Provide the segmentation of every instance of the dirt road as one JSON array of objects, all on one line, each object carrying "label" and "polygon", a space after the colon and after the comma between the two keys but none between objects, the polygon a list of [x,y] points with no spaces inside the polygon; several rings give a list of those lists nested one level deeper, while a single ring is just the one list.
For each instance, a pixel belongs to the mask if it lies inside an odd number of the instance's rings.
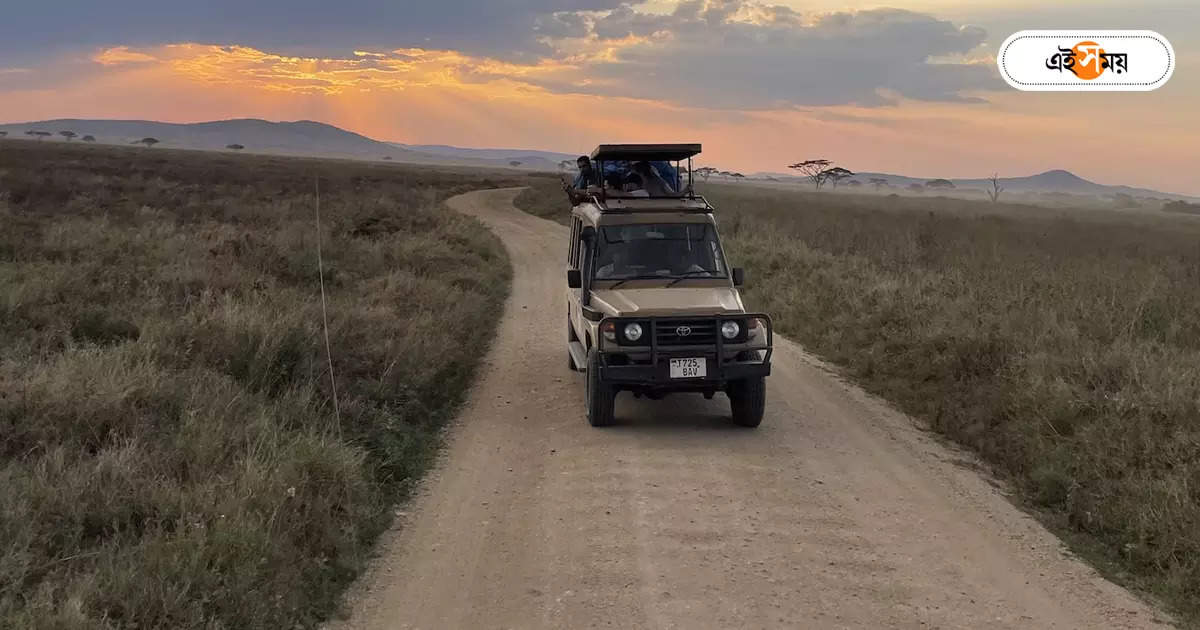
[{"label": "dirt road", "polygon": [[614,428],[590,429],[583,416],[584,376],[567,371],[564,337],[566,228],[516,211],[511,190],[470,193],[451,200],[452,207],[482,219],[506,242],[514,267],[514,286],[496,342],[437,471],[429,477],[420,496],[381,543],[381,556],[351,595],[348,620],[338,627],[370,629],[537,628],[1141,628],[1165,618],[1063,552],[1060,543],[963,462],[970,460],[913,428],[912,421],[840,381],[795,345],[782,341],[769,382],[767,415],[761,428],[753,431],[732,426],[725,396],[679,395],[655,403],[620,395]]}]

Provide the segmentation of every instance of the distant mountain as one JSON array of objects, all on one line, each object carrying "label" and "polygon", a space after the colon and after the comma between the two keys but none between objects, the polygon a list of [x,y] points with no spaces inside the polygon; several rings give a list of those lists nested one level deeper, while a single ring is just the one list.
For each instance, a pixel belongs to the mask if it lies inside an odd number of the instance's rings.
[{"label": "distant mountain", "polygon": [[36,122],[0,125],[0,130],[9,132],[9,137],[22,137],[26,130],[43,130],[57,135],[62,130],[74,131],[78,136],[91,135],[100,143],[128,144],[146,137],[157,138],[163,147],[220,150],[231,144],[241,144],[250,152],[316,155],[380,159],[389,155],[398,160],[403,160],[404,149],[326,124],[312,121],[276,122],[254,119],[244,119],[182,124],[134,120],[97,120],[58,119]]},{"label": "distant mountain", "polygon": [[558,163],[568,159],[573,163],[578,156],[550,151],[541,151],[530,149],[471,149],[441,144],[409,144],[391,143],[402,149],[418,154],[431,157],[435,160],[448,160],[452,163],[463,164],[479,164],[479,166],[497,166],[523,168],[538,170],[558,170]]},{"label": "distant mountain", "polygon": [[35,122],[0,124],[0,131],[7,131],[10,138],[25,138],[25,131],[44,131],[53,134],[46,141],[63,141],[58,131],[72,131],[80,138],[91,134],[99,143],[130,144],[148,136],[160,140],[160,147],[212,150],[223,150],[231,144],[242,145],[246,152],[337,157],[379,160],[387,158],[400,162],[556,171],[559,162],[575,156],[545,151],[504,149],[475,149],[436,145],[407,145],[380,141],[327,124],[311,121],[277,122],[255,119],[240,119],[184,124],[137,120],[102,120],[56,119]]},{"label": "distant mountain", "polygon": [[[1106,185],[1093,182],[1080,177],[1066,170],[1058,169],[1023,177],[1000,178],[998,182],[1008,192],[1052,192],[1098,196],[1102,197],[1124,194],[1136,197],[1148,197],[1191,200],[1196,198],[1183,195],[1121,185]],[[904,188],[912,184],[922,184],[937,178],[919,178],[892,174],[869,172],[859,172],[853,177],[866,185],[871,178],[884,178],[892,188]],[[991,186],[991,179],[980,178],[976,179],[950,179],[956,189],[985,189]],[[777,180],[802,182],[806,180],[793,174],[765,173],[754,175],[758,177],[770,177]]]},{"label": "distant mountain", "polygon": [[442,155],[452,157],[469,157],[482,158],[482,160],[521,160],[521,158],[539,158],[556,164],[565,160],[575,161],[576,155],[567,154],[551,151],[540,151],[532,149],[472,149],[442,144],[408,144],[392,143],[401,148],[433,155]]}]

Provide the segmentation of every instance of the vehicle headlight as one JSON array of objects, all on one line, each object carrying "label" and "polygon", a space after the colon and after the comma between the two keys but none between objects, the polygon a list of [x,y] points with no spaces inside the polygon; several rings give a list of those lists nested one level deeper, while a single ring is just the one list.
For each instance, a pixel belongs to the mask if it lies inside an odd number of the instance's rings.
[{"label": "vehicle headlight", "polygon": [[642,326],[638,323],[634,322],[626,325],[623,332],[626,339],[635,342],[641,338],[643,334]]},{"label": "vehicle headlight", "polygon": [[616,335],[615,324],[611,321],[607,321],[601,324],[601,331],[605,339],[609,341],[616,341]]},{"label": "vehicle headlight", "polygon": [[726,339],[733,339],[738,336],[741,330],[739,324],[735,321],[724,321],[721,326],[721,334]]}]

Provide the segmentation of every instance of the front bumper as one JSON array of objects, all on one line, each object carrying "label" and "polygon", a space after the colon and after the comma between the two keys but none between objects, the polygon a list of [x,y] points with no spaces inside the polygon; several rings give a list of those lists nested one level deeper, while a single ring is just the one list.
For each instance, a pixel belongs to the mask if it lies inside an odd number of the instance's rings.
[{"label": "front bumper", "polygon": [[[612,320],[617,327],[628,321],[649,322],[649,345],[632,347],[605,340],[599,344],[600,379],[607,383],[638,388],[677,391],[706,391],[720,388],[730,381],[769,376],[771,369],[770,361],[773,350],[773,326],[768,315],[757,313],[741,314],[711,317],[715,321],[730,319],[760,319],[765,329],[757,338],[738,343],[728,343],[718,333],[714,344],[681,346],[661,344],[655,331],[659,329],[656,323],[694,322],[697,317],[679,318],[605,318],[601,323]],[[704,358],[706,367],[706,376],[693,378],[670,378],[670,362],[671,358]]]}]

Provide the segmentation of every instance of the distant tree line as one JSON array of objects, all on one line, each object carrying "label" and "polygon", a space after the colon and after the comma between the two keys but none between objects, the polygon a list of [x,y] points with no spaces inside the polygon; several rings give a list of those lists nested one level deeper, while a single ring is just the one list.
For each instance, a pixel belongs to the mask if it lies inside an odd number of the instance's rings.
[{"label": "distant tree line", "polygon": [[[820,190],[822,186],[829,183],[836,189],[844,180],[848,187],[856,188],[862,186],[862,182],[850,178],[854,176],[853,172],[845,168],[837,166],[830,160],[821,158],[804,160],[788,165],[788,168],[793,169],[812,182],[816,190]],[[915,182],[909,184],[905,189],[915,193],[922,193],[927,190],[950,190],[956,187],[951,180],[939,178],[926,181],[924,184]],[[988,180],[991,186],[985,191],[992,202],[997,203],[1004,189],[999,183],[998,175],[994,174]],[[885,177],[871,177],[868,182],[877,192],[883,187],[892,186]]]},{"label": "distant tree line", "polygon": [[693,174],[698,175],[706,182],[712,175],[736,179],[743,179],[746,177],[741,173],[722,170],[714,167],[702,167],[693,169]]}]

